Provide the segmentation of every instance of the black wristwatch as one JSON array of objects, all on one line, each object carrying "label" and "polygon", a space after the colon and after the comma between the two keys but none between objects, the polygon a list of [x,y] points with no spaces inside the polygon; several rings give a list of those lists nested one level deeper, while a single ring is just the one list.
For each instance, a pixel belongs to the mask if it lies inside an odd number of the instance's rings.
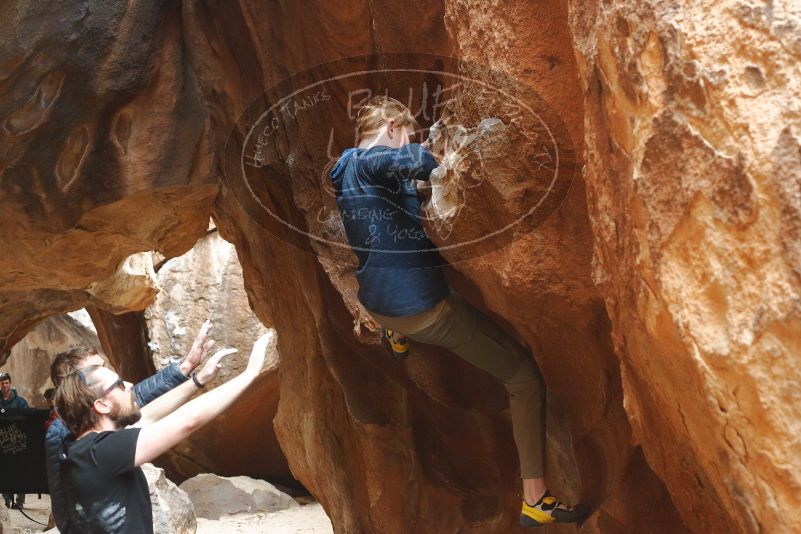
[{"label": "black wristwatch", "polygon": [[198,388],[204,388],[206,384],[202,384],[198,379],[197,376],[197,372],[193,372],[191,375],[193,381]]}]

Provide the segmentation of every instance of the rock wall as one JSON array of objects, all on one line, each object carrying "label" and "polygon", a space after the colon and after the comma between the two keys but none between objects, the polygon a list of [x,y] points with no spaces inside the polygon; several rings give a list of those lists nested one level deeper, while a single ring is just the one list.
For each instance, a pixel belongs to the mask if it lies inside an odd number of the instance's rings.
[{"label": "rock wall", "polygon": [[156,372],[156,368],[153,363],[148,345],[147,330],[144,313],[139,311],[117,314],[90,305],[87,310],[97,330],[99,338],[105,354],[117,372],[127,380],[136,383],[142,381]]},{"label": "rock wall", "polygon": [[[555,140],[546,167],[554,173],[555,204],[540,204],[515,227],[508,246],[467,261],[446,249],[443,253],[474,291],[476,302],[507,321],[509,326],[530,348],[548,384],[548,459],[546,471],[549,484],[564,495],[574,496],[600,509],[588,521],[598,531],[636,531],[650,514],[652,529],[674,532],[683,528],[662,484],[642,460],[642,452],[632,442],[631,429],[624,410],[618,360],[610,340],[607,312],[591,278],[593,233],[588,215],[585,183],[581,172],[584,164],[583,98],[572,48],[566,1],[540,2],[535,10],[523,3],[447,1],[445,22],[456,44],[458,57],[466,64],[461,73],[481,79],[527,103],[543,99],[549,106],[534,110]],[[487,235],[498,227],[498,220],[510,220],[526,201],[526,195],[492,195],[492,190],[514,191],[522,175],[533,188],[539,178],[536,155],[546,145],[528,123],[500,115],[506,127],[471,152],[455,146],[461,163],[454,171],[464,180],[447,186],[464,189],[464,210],[453,218],[453,233],[443,240],[436,231],[428,231],[441,248],[449,242],[468,241],[473,233]],[[477,127],[481,119],[502,113],[493,94],[469,87],[460,94],[448,121],[468,127]],[[476,172],[484,173],[486,184],[468,189],[464,186]],[[499,71],[507,75],[502,78],[492,74]],[[475,68],[492,65],[492,70]],[[480,215],[486,209],[492,217]]]},{"label": "rock wall", "polygon": [[[441,532],[455,527],[467,532],[509,531],[517,521],[517,484],[515,457],[502,388],[482,374],[442,352],[421,348],[405,368],[397,365],[379,344],[376,332],[356,302],[352,255],[324,244],[297,241],[285,227],[272,225],[267,214],[250,211],[232,182],[226,181],[213,213],[222,237],[236,244],[251,302],[260,318],[272,322],[279,334],[281,397],[275,427],[293,474],[322,502],[338,532]],[[263,6],[242,11],[231,5],[212,14],[204,3],[186,4],[189,39],[204,46],[197,49],[198,75],[214,113],[213,120],[221,137],[243,137],[247,132],[234,122],[267,85],[281,79],[283,72],[297,72],[324,61],[373,51],[376,41],[386,50],[401,49],[397,37],[402,34],[412,43],[445,44],[441,7],[431,3],[416,3],[417,19],[405,22],[388,8],[371,13],[366,3],[331,13],[322,2],[278,10]],[[308,148],[330,132],[313,126],[334,110],[327,106],[314,116],[300,116],[298,128],[310,136],[279,147],[274,174],[263,177],[260,199],[282,210],[282,215],[302,228],[321,229],[317,210],[326,202],[311,164],[315,157]],[[249,66],[246,74],[230,72],[238,63]],[[232,154],[225,154],[225,172],[238,172],[230,167]],[[279,161],[295,161],[299,165],[287,171]],[[246,37],[262,44],[257,48],[241,41]],[[308,40],[317,46],[286,46]],[[297,29],[285,36],[285,28]]]},{"label": "rock wall", "polygon": [[2,174],[0,254],[0,360],[5,360],[8,351],[41,318],[92,305],[118,312],[144,309],[155,294],[142,277],[133,277],[143,287],[133,292],[125,259],[137,252],[157,250],[170,257],[187,251],[207,225],[210,208],[217,189],[211,166],[207,116],[192,70],[188,69],[182,40],[180,6],[172,2],[150,2],[128,9],[126,2],[65,2],[54,8],[50,3],[11,1],[0,8],[6,23],[0,30],[0,155]]},{"label": "rock wall", "polygon": [[[749,532],[797,529],[798,396],[799,188],[799,21],[801,15],[788,1],[761,5],[741,0],[678,6],[661,0],[588,2],[365,1],[284,3],[228,2],[103,2],[90,10],[78,0],[49,5],[18,3],[0,9],[14,22],[0,29],[0,100],[2,181],[0,242],[9,253],[0,258],[0,338],[8,349],[44,316],[89,304],[115,312],[141,309],[153,296],[146,284],[132,294],[120,276],[133,253],[157,250],[167,259],[186,251],[205,232],[210,210],[224,238],[235,244],[249,299],[258,318],[278,331],[281,398],[274,427],[292,473],[320,499],[338,532],[513,532],[519,503],[513,445],[501,387],[444,352],[421,347],[401,366],[381,349],[375,326],[356,302],[352,253],[306,235],[342,235],[336,218],[320,217],[331,204],[317,171],[321,146],[336,150],[348,146],[347,102],[339,98],[277,130],[252,185],[236,181],[238,149],[247,142],[253,103],[273,104],[272,86],[285,79],[291,88],[327,74],[307,69],[344,57],[408,51],[454,55],[460,73],[500,82],[506,93],[536,92],[561,121],[560,146],[572,145],[572,179],[547,214],[510,233],[503,246],[478,257],[451,256],[450,283],[529,345],[549,384],[548,482],[569,497],[583,497],[595,507],[586,530],[609,532],[654,531]],[[483,217],[469,218],[479,230],[514,213],[539,184],[529,143],[505,149],[534,132],[512,128],[507,122],[488,169]],[[452,119],[470,129],[498,112],[481,94],[466,86],[449,109]],[[247,406],[260,406],[275,388],[263,382],[249,392]],[[398,79],[382,74],[353,82],[389,89]],[[469,160],[455,191],[471,199]],[[265,215],[264,207],[282,215],[284,226]],[[471,229],[454,225],[456,239]],[[506,76],[480,71],[483,64]]]},{"label": "rock wall", "polygon": [[594,233],[593,278],[604,297],[613,327],[612,334],[621,365],[626,411],[650,465],[664,481],[687,523],[699,532],[790,531],[801,529],[798,425],[801,403],[797,393],[801,286],[798,240],[801,193],[800,109],[801,10],[790,2],[703,2],[682,7],[666,1],[623,2],[572,5],[571,23],[586,109],[588,203]]},{"label": "rock wall", "polygon": [[[196,242],[192,249],[182,256],[164,261],[159,267],[157,276],[160,292],[144,314],[147,325],[148,344],[155,366],[162,367],[176,359],[180,359],[189,352],[196,334],[205,320],[210,319],[213,325],[210,335],[216,342],[212,351],[225,347],[237,348],[239,352],[226,358],[216,381],[220,383],[240,373],[246,365],[253,341],[269,330],[253,315],[245,291],[240,263],[234,246],[220,237],[213,225],[206,235]],[[277,366],[278,356],[270,353],[267,366]]]}]

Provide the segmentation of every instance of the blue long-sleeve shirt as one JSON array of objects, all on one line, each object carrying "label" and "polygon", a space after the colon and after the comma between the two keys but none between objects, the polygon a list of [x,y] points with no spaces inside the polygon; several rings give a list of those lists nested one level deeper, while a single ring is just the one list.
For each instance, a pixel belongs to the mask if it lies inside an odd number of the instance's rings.
[{"label": "blue long-sleeve shirt", "polygon": [[421,222],[422,210],[414,180],[429,180],[431,171],[438,166],[433,156],[420,144],[412,143],[399,148],[376,146],[369,149],[353,148],[345,150],[331,172],[336,198],[348,241],[359,261],[356,277],[359,284],[358,298],[367,309],[382,315],[395,317],[415,315],[429,309],[448,296],[449,290],[441,268],[444,263],[436,247],[429,239]]},{"label": "blue long-sleeve shirt", "polygon": [[[78,534],[71,530],[65,497],[62,489],[60,475],[60,456],[64,444],[71,434],[61,418],[56,418],[48,428],[45,439],[46,457],[46,468],[51,499],[51,504],[55,522],[61,534]],[[134,386],[138,406],[144,406],[175,387],[186,381],[189,377],[184,376],[175,364],[171,364],[150,377]]]}]

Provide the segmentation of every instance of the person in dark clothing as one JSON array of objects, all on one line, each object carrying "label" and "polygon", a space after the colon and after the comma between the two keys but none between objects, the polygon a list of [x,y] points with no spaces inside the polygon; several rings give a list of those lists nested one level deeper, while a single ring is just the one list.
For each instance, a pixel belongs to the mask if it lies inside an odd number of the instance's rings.
[{"label": "person in dark clothing", "polygon": [[560,502],[547,490],[544,477],[545,405],[545,387],[540,371],[531,355],[511,336],[449,288],[442,271],[443,262],[436,247],[430,240],[421,222],[422,209],[416,181],[426,182],[438,164],[434,156],[422,145],[411,142],[411,137],[420,129],[408,108],[395,99],[382,96],[373,98],[361,108],[357,117],[358,146],[344,151],[330,173],[347,239],[358,259],[356,276],[359,286],[358,298],[374,319],[387,330],[396,355],[404,353],[404,338],[447,348],[468,362],[488,372],[505,386],[509,394],[513,433],[518,450],[524,494],[520,520],[522,526],[538,526],[554,522],[578,522],[587,514],[584,506],[571,507]]},{"label": "person in dark clothing", "polygon": [[[29,408],[28,402],[23,398],[17,394],[16,390],[12,386],[11,375],[5,371],[0,374],[0,411],[7,409],[20,409]],[[25,498],[25,494],[16,494],[16,501],[13,494],[4,492],[3,496],[6,507],[11,508],[20,509],[24,507]]]},{"label": "person in dark clothing", "polygon": [[71,523],[76,532],[87,533],[135,532],[140,533],[153,532],[151,516],[152,512],[147,481],[142,471],[134,463],[135,452],[140,428],[115,431],[94,432],[69,445],[62,470],[65,492],[70,503],[73,495],[88,494],[89,498],[76,500],[70,510]]},{"label": "person in dark clothing", "polygon": [[9,373],[5,372],[0,373],[0,409],[5,409],[10,408],[14,409],[29,408],[28,402],[23,398],[18,395],[16,389],[12,387],[11,377]]},{"label": "person in dark clothing", "polygon": [[[212,324],[207,320],[200,330],[186,358],[179,364],[172,363],[162,369],[154,375],[137,384],[133,388],[137,406],[144,406],[176,387],[187,382],[192,372],[205,357],[213,345],[213,341],[206,339]],[[70,433],[62,418],[55,418],[48,427],[45,438],[46,460],[46,469],[54,519],[61,534],[68,534],[82,532],[71,527],[64,493],[61,484],[59,455]],[[95,350],[83,348],[75,348],[58,354],[51,365],[51,379],[57,388],[66,376],[82,368],[105,363],[103,359]]]},{"label": "person in dark clothing", "polygon": [[80,369],[64,378],[56,392],[56,406],[72,436],[60,452],[62,482],[72,529],[83,534],[153,534],[152,512],[147,482],[140,466],[156,458],[228,408],[260,374],[271,334],[265,334],[255,343],[246,369],[241,374],[187,403],[192,395],[215,377],[220,368],[220,359],[236,350],[224,348],[211,357],[192,381],[181,385],[141,409],[137,405],[132,385],[122,380],[114,371],[99,365]]}]

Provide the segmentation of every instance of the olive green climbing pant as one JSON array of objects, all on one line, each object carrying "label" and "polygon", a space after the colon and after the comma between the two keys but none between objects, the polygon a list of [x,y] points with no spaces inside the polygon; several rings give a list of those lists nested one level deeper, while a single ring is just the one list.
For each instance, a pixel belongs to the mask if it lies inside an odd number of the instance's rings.
[{"label": "olive green climbing pant", "polygon": [[513,433],[518,451],[522,478],[538,478],[543,476],[545,405],[545,385],[538,367],[533,359],[521,345],[483,313],[474,308],[456,293],[452,293],[447,299],[431,309],[417,315],[405,317],[388,317],[372,313],[373,317],[385,328],[397,331],[417,342],[440,346],[448,349],[473,365],[488,372],[505,386],[509,394]]}]

